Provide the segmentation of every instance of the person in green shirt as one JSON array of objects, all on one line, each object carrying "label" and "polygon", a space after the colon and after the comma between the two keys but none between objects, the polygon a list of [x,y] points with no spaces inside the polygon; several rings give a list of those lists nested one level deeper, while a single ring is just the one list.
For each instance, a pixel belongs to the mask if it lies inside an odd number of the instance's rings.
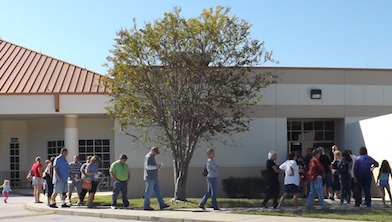
[{"label": "person in green shirt", "polygon": [[117,160],[111,164],[109,171],[110,175],[114,182],[113,187],[112,199],[111,208],[113,209],[117,209],[116,205],[117,203],[117,198],[120,192],[122,193],[123,207],[127,209],[133,209],[129,204],[129,202],[127,196],[127,192],[128,182],[130,177],[129,168],[126,162],[128,157],[124,154],[120,154],[119,160]]}]

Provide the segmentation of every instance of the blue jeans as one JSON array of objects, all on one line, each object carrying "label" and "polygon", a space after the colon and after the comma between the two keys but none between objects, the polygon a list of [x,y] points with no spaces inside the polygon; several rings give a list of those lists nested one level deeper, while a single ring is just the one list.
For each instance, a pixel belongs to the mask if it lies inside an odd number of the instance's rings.
[{"label": "blue jeans", "polygon": [[218,207],[216,197],[216,191],[217,179],[216,177],[214,178],[207,178],[207,191],[205,195],[203,197],[199,205],[200,207],[204,207],[206,202],[210,196],[212,200],[212,206],[214,209],[218,209]]},{"label": "blue jeans", "polygon": [[339,175],[340,185],[340,202],[343,203],[345,199],[348,203],[350,203],[351,195],[351,182],[352,178],[350,173],[346,173],[348,174],[341,174]]},{"label": "blue jeans", "polygon": [[[364,190],[363,191],[365,195],[365,199],[367,207],[370,207],[371,205],[371,190],[370,192],[371,187],[372,177],[364,176],[366,177],[359,177],[357,178],[357,182],[358,190],[360,191]],[[361,199],[357,199],[355,202],[355,206],[360,206],[362,199],[361,197]]]},{"label": "blue jeans", "polygon": [[113,188],[112,199],[111,205],[114,206],[116,206],[117,202],[117,198],[121,190],[122,196],[123,206],[126,207],[130,206],[129,205],[129,202],[127,196],[127,182],[123,181],[125,182],[114,182]]},{"label": "blue jeans", "polygon": [[323,187],[323,179],[320,177],[319,177],[315,180],[317,181],[311,181],[310,184],[310,190],[307,201],[307,206],[308,208],[312,207],[315,196],[316,194],[318,197],[318,199],[321,207],[323,208],[327,207],[326,206],[324,202]]},{"label": "blue jeans", "polygon": [[145,181],[146,187],[144,197],[144,209],[146,209],[150,207],[150,199],[152,195],[153,191],[154,191],[160,206],[160,208],[162,208],[166,205],[165,204],[162,197],[159,184],[159,182],[160,181],[156,180],[149,179]]}]

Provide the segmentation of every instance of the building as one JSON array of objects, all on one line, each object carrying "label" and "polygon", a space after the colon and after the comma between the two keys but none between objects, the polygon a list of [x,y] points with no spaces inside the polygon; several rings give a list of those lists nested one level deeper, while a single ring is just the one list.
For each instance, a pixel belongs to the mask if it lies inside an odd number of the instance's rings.
[{"label": "building", "polygon": [[[0,39],[0,100],[2,105],[0,109],[0,149],[3,154],[0,158],[0,179],[7,178],[11,179],[13,187],[26,187],[28,183],[24,178],[36,156],[47,157],[58,154],[59,148],[64,146],[69,149],[69,160],[78,153],[83,161],[88,154],[98,154],[103,160],[102,168],[106,173],[110,163],[116,160],[121,153],[126,153],[131,170],[131,177],[129,197],[139,197],[143,195],[144,183],[142,179],[143,159],[148,150],[149,144],[132,144],[130,138],[120,133],[113,121],[106,115],[105,107],[111,99],[105,94],[107,89],[100,84],[101,75]],[[343,148],[350,148],[356,154],[359,147],[365,145],[360,122],[375,117],[392,113],[392,70],[384,69],[312,68],[259,67],[257,71],[275,71],[281,78],[278,84],[272,85],[263,90],[263,100],[255,106],[251,115],[254,119],[251,123],[249,132],[235,134],[236,143],[229,146],[217,142],[213,144],[200,144],[200,148],[195,152],[189,171],[187,192],[189,196],[201,196],[205,191],[205,179],[202,174],[206,159],[205,149],[215,147],[217,155],[216,160],[221,166],[220,179],[232,176],[260,176],[260,171],[264,166],[268,151],[276,150],[278,154],[278,163],[283,162],[289,151],[321,146],[329,149],[334,143]],[[173,181],[170,151],[163,151],[156,159],[165,164],[160,173],[161,185],[164,196],[171,196],[173,191]],[[369,147],[369,154],[375,147]],[[219,196],[224,195],[220,189]]]},{"label": "building", "polygon": [[0,178],[10,178],[13,187],[26,187],[28,183],[25,178],[36,156],[40,156],[45,160],[48,156],[56,155],[61,147],[65,144],[69,150],[70,161],[73,155],[79,153],[82,159],[89,153],[94,153],[103,157],[103,167],[107,167],[110,163],[114,148],[113,121],[105,115],[105,106],[108,100],[105,87],[100,86],[101,75],[25,48],[0,39],[0,147],[2,154],[0,158]]}]

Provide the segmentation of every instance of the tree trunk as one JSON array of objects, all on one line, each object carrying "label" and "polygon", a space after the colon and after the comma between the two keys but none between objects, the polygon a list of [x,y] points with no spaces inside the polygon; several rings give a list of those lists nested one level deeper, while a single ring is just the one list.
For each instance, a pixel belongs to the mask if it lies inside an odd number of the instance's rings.
[{"label": "tree trunk", "polygon": [[175,184],[174,195],[174,199],[177,200],[186,201],[186,186],[188,170],[189,163],[190,161],[179,160],[175,160],[173,166],[174,164],[174,173],[175,177],[174,180]]}]

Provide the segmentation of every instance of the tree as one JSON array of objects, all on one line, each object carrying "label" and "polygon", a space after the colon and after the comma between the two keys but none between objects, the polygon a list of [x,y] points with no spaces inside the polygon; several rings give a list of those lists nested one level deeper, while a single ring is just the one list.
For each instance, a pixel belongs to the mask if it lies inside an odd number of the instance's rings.
[{"label": "tree", "polygon": [[[123,132],[138,139],[142,138],[157,141],[171,150],[173,161],[175,186],[174,191],[174,198],[178,200],[186,200],[186,180],[190,161],[199,141],[211,139],[218,134],[226,134],[247,131],[250,120],[248,116],[251,106],[261,100],[260,89],[276,82],[277,76],[270,72],[257,73],[252,67],[268,62],[274,62],[271,51],[266,50],[263,42],[249,38],[251,25],[235,16],[229,16],[230,9],[219,6],[205,10],[198,17],[187,19],[181,16],[181,9],[175,7],[173,12],[165,13],[163,18],[150,23],[146,23],[139,29],[135,20],[132,28],[119,30],[111,54],[107,58],[109,94],[112,98],[112,105],[108,107],[108,113],[114,118]],[[141,134],[135,135],[132,130],[133,126],[141,130]]]}]

